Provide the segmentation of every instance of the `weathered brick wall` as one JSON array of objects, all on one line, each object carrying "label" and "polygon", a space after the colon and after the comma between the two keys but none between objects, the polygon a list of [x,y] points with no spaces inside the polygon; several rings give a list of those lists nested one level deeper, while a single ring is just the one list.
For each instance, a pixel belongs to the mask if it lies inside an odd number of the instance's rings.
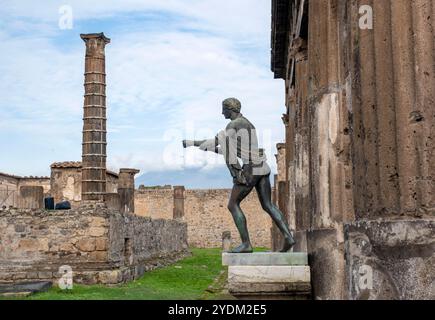
[{"label": "weathered brick wall", "polygon": [[0,235],[0,258],[2,262],[29,264],[45,264],[62,259],[66,264],[73,264],[83,262],[107,261],[108,233],[109,224],[105,214],[82,209],[78,210],[58,211],[51,211],[23,209],[0,210],[0,230],[4,231]]},{"label": "weathered brick wall", "polygon": [[[182,220],[187,223],[188,233],[188,241],[190,246],[199,247],[220,247],[222,244],[222,233],[225,231],[231,231],[233,241],[233,245],[237,245],[240,240],[239,235],[230,212],[228,211],[227,205],[231,189],[210,189],[208,190],[185,190],[185,199],[184,216]],[[155,219],[159,218],[172,219],[173,215],[173,189],[152,189],[136,190],[135,199],[135,214],[142,216],[147,216]],[[253,246],[270,247],[271,242],[270,235],[270,229],[272,225],[271,218],[262,209],[255,190],[243,201],[241,206],[246,215],[249,230]]]},{"label": "weathered brick wall", "polygon": [[[82,171],[80,163],[74,163],[74,166],[66,167],[61,167],[53,166],[51,170],[51,188],[50,192],[56,203],[65,200],[69,201],[74,209],[80,206],[82,198]],[[107,172],[106,177],[106,191],[109,193],[117,193],[118,189],[118,175],[111,172]]]},{"label": "weathered brick wall", "polygon": [[175,260],[187,254],[187,225],[181,221],[154,220],[108,210],[104,205],[87,205],[77,209],[64,211],[24,210],[13,209],[0,211],[0,278],[0,282],[22,279],[32,280],[57,278],[59,267],[66,264],[73,268],[75,282],[92,283],[118,283],[139,277],[145,271]]},{"label": "weathered brick wall", "polygon": [[80,206],[81,196],[81,168],[52,168],[51,173],[51,194],[54,198],[54,201],[57,203],[63,200],[69,201],[74,208]]},{"label": "weathered brick wall", "polygon": [[[381,1],[340,0],[308,1],[273,0],[272,33],[272,68],[276,77],[284,79],[286,88],[286,140],[287,156],[287,180],[290,184],[288,207],[291,216],[295,216],[297,244],[295,250],[309,251],[310,256],[313,296],[320,299],[416,299],[428,298],[432,283],[433,266],[434,176],[432,149],[435,87],[434,64],[434,14],[432,0],[412,1],[385,0]],[[373,8],[374,23],[371,28],[361,28],[361,10],[363,4]],[[363,281],[371,277],[373,281],[373,288]]]},{"label": "weathered brick wall", "polygon": [[42,186],[44,194],[48,194],[50,191],[50,178],[40,177],[42,178],[36,178],[38,177],[32,178],[28,177],[24,177],[20,179],[19,178],[18,189],[22,186]]},{"label": "weathered brick wall", "polygon": [[0,173],[0,207],[6,206],[19,207],[20,201],[20,188],[23,186],[42,186],[44,194],[48,194],[50,191],[50,179],[47,177],[23,177]]}]

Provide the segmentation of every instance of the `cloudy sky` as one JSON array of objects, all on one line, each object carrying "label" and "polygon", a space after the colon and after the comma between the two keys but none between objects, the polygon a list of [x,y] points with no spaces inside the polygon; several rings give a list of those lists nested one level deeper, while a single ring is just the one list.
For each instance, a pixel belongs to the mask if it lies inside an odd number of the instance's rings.
[{"label": "cloudy sky", "polygon": [[[242,113],[257,126],[260,144],[267,150],[270,165],[275,171],[275,144],[283,140],[284,134],[281,116],[284,111],[284,84],[282,80],[274,80],[270,68],[270,0],[136,0],[50,1],[2,0],[0,8],[0,144],[1,148],[0,171],[21,175],[48,175],[51,162],[81,160],[81,144],[84,58],[84,42],[79,38],[80,33],[104,32],[112,41],[106,48],[108,125],[108,168],[116,171],[121,167],[139,168],[144,175],[161,176],[161,183],[167,176],[188,171],[205,175],[201,183],[180,181],[190,187],[214,187],[213,180],[207,181],[207,172],[220,172],[225,175],[223,160],[216,155],[192,149],[184,150],[181,145],[182,138],[209,138],[226,126],[226,121],[221,114],[221,101],[228,97],[236,96],[242,101]],[[67,23],[71,11],[72,25]]]}]

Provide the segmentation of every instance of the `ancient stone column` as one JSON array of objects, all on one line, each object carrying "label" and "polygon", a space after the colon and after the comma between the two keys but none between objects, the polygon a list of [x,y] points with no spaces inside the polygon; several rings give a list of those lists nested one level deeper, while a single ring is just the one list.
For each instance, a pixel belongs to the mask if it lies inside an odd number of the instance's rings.
[{"label": "ancient stone column", "polygon": [[19,208],[26,209],[42,209],[43,207],[43,199],[44,195],[43,188],[42,186],[21,186],[20,189],[19,202]]},{"label": "ancient stone column", "polygon": [[85,41],[86,45],[85,72],[85,83],[83,129],[82,160],[82,201],[103,201],[106,190],[106,85],[105,62],[105,48],[106,44],[110,43],[110,39],[106,38],[102,32],[97,34],[80,34],[81,38]]},{"label": "ancient stone column", "polygon": [[272,200],[273,204],[277,205],[277,197],[278,181],[278,176],[276,173],[274,176],[274,180],[273,182],[274,184],[272,192]]},{"label": "ancient stone column", "polygon": [[126,213],[134,213],[134,191],[135,193],[134,176],[141,171],[134,169],[122,168],[120,170],[119,177],[118,192],[120,200],[120,204],[121,212]]},{"label": "ancient stone column", "polygon": [[175,219],[179,219],[183,217],[184,215],[184,195],[185,187],[183,186],[174,186],[174,198],[173,217]]}]

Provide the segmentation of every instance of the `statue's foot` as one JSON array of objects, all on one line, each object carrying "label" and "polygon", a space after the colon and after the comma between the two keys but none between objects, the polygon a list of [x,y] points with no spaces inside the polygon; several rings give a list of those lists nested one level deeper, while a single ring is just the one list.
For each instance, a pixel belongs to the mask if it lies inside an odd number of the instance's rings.
[{"label": "statue's foot", "polygon": [[282,249],[281,248],[280,252],[288,252],[296,243],[294,239],[292,238],[286,238],[288,237],[284,238],[284,243]]},{"label": "statue's foot", "polygon": [[237,247],[230,251],[230,253],[252,253],[253,251],[252,247],[250,243],[242,243],[241,245]]}]

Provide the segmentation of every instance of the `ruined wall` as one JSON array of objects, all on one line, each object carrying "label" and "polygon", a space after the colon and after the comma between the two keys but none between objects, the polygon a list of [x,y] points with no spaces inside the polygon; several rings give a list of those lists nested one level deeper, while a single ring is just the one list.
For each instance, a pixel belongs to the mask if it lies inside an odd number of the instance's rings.
[{"label": "ruined wall", "polygon": [[135,190],[135,198],[134,202],[135,206],[135,214],[142,216],[150,217],[154,219],[173,219],[173,188],[145,188],[143,189]]},{"label": "ruined wall", "polygon": [[23,279],[31,280],[42,279],[48,280],[59,277],[58,271],[60,266],[67,265],[72,266],[75,281],[89,284],[94,283],[118,283],[139,277],[145,271],[175,260],[187,254],[187,231],[186,224],[178,221],[154,220],[108,210],[104,205],[87,205],[74,210],[61,211],[27,210],[0,210],[0,276],[0,281],[4,282]]},{"label": "ruined wall", "polygon": [[51,186],[50,183],[50,178],[46,177],[23,177],[19,179],[18,188],[22,186],[39,186],[43,187],[44,196],[45,195],[47,195],[50,191]]},{"label": "ruined wall", "polygon": [[4,206],[8,207],[11,206],[18,207],[18,183],[19,177],[9,175],[5,174],[0,174],[0,208]]},{"label": "ruined wall", "polygon": [[16,207],[20,207],[21,202],[20,201],[20,188],[23,186],[39,186],[43,187],[43,192],[46,196],[50,191],[50,178],[46,177],[23,177],[11,175],[0,173],[0,207],[10,207],[8,206]]},{"label": "ruined wall", "polygon": [[[82,198],[82,167],[81,162],[63,162],[59,163],[55,163],[51,165],[50,193],[53,198],[54,196],[55,203],[65,200],[69,201],[74,209],[80,206]],[[108,171],[106,173],[106,193],[118,193],[118,174]]]},{"label": "ruined wall", "polygon": [[54,199],[55,203],[65,200],[69,201],[73,207],[79,207],[81,200],[81,168],[77,167],[65,168],[51,168],[51,195]]},{"label": "ruined wall", "polygon": [[[180,219],[188,224],[188,240],[190,246],[199,247],[221,247],[222,243],[222,233],[225,231],[231,231],[234,246],[240,241],[238,232],[234,224],[233,218],[227,208],[227,205],[231,189],[215,189],[211,190],[184,190],[184,216]],[[135,202],[136,214],[153,218],[173,219],[174,197],[174,193],[173,189],[150,189],[136,190],[135,197]],[[262,209],[254,190],[243,202],[241,206],[246,214],[251,240],[254,246],[270,247],[271,243],[270,233],[270,229],[272,225],[271,218]]]},{"label": "ruined wall", "polygon": [[[361,30],[352,24],[352,72],[360,71],[352,86],[353,129],[352,133],[355,191],[355,212],[358,218],[393,217],[401,216],[414,217],[433,216],[435,208],[434,183],[435,165],[433,159],[433,151],[435,84],[435,33],[434,29],[435,17],[435,4],[430,0],[404,1],[386,0],[381,3],[376,1],[353,1],[354,6],[368,4],[373,6],[375,21],[373,30]],[[352,22],[356,21],[358,17],[353,9]]]}]

